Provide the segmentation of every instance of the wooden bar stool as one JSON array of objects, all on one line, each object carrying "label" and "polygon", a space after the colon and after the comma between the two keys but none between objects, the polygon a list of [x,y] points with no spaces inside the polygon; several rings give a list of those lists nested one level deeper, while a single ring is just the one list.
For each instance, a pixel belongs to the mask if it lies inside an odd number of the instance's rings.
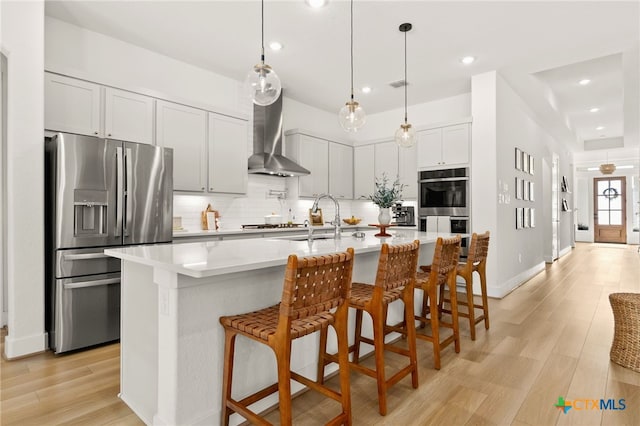
[{"label": "wooden bar stool", "polygon": [[[416,337],[433,343],[434,369],[440,369],[441,365],[440,351],[454,341],[455,352],[460,353],[459,327],[455,288],[456,284],[456,268],[458,263],[461,243],[461,237],[459,236],[445,239],[440,237],[437,240],[431,265],[419,267],[424,271],[417,273],[416,288],[423,291],[422,313],[414,318],[421,322],[421,329],[429,322],[431,326],[431,335],[417,333]],[[454,290],[452,296],[451,322],[442,321],[438,307],[437,291],[439,287],[445,285]],[[444,339],[440,337],[440,326],[452,329],[452,334]]]},{"label": "wooden bar stool", "polygon": [[[343,411],[327,424],[351,424],[351,409],[349,377],[347,320],[354,252],[350,247],[346,252],[322,256],[299,258],[293,254],[289,256],[285,274],[281,303],[258,311],[240,315],[220,317],[220,321],[225,329],[225,344],[222,401],[222,424],[228,425],[230,415],[235,412],[255,424],[270,424],[247,407],[273,393],[279,392],[280,425],[292,425],[291,400],[291,378],[341,403]],[[325,330],[331,324],[337,333],[340,382],[339,393],[290,370],[291,344],[293,340],[319,330]],[[269,346],[275,353],[278,372],[278,382],[240,400],[232,399],[232,385],[235,338],[239,334]]]},{"label": "wooden bar stool", "polygon": [[[405,306],[405,320],[412,321],[414,314],[414,290],[419,249],[419,240],[412,243],[393,246],[382,244],[378,265],[375,285],[352,282],[352,289],[349,306],[356,309],[356,328],[354,345],[350,349],[354,354],[350,366],[353,370],[367,375],[376,379],[379,403],[379,413],[386,416],[387,408],[386,396],[388,388],[411,373],[413,389],[418,387],[418,377],[415,332],[414,326],[408,329],[407,337],[408,349],[400,348],[384,342],[387,311],[387,307],[392,302],[401,298]],[[390,378],[386,379],[384,354],[386,350],[409,357],[409,363]],[[336,361],[336,357],[326,353],[327,330],[323,328],[321,335],[318,371],[318,382],[322,381],[325,365]],[[359,365],[360,344],[364,342],[373,345],[375,353],[375,370]],[[372,317],[374,339],[361,336],[363,310]]]},{"label": "wooden bar stool", "polygon": [[[465,306],[467,309],[462,311],[458,308],[458,316],[470,319],[469,320],[471,339],[475,341],[476,337],[475,325],[484,320],[485,329],[489,330],[489,318],[488,303],[486,285],[486,262],[488,251],[490,235],[489,230],[483,234],[479,235],[473,232],[472,236],[467,261],[459,263],[457,269],[457,275],[463,277],[465,281],[466,300],[456,297],[458,306]],[[480,278],[481,290],[481,304],[476,304],[474,300],[473,287],[473,272],[477,272]],[[439,302],[440,312],[451,313],[451,308],[447,309],[443,307],[445,302],[451,306],[451,299],[445,297],[442,285]],[[475,309],[482,309],[483,313],[475,317]]]}]

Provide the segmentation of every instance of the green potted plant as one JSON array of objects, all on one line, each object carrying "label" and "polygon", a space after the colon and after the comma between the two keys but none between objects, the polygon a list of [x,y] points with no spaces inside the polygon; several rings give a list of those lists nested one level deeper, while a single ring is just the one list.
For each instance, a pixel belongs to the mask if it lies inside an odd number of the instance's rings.
[{"label": "green potted plant", "polygon": [[379,207],[378,223],[383,224],[389,224],[391,220],[389,209],[396,202],[401,200],[402,196],[402,191],[405,185],[400,183],[398,176],[392,184],[389,183],[389,178],[384,172],[381,179],[375,178],[375,192],[367,198]]}]

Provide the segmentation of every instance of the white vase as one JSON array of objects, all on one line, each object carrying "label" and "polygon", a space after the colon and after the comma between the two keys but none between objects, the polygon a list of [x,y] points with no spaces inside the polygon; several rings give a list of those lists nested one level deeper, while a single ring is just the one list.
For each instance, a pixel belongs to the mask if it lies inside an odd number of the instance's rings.
[{"label": "white vase", "polygon": [[378,223],[381,224],[386,225],[390,224],[391,220],[391,216],[390,213],[389,208],[386,208],[380,207],[379,212],[378,219]]}]

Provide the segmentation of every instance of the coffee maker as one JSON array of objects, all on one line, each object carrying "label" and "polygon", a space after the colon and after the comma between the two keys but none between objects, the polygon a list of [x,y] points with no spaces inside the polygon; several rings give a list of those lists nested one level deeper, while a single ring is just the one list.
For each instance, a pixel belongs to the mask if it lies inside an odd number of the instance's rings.
[{"label": "coffee maker", "polygon": [[404,206],[400,203],[396,203],[392,208],[392,214],[393,218],[392,223],[401,226],[415,226],[415,210],[413,206]]}]

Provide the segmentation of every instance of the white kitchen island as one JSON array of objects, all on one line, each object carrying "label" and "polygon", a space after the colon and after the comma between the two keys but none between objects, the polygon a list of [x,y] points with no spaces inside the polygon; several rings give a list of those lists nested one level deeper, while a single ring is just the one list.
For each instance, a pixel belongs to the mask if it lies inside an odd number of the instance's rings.
[{"label": "white kitchen island", "polygon": [[[145,423],[161,425],[218,424],[220,419],[224,331],[218,320],[220,316],[249,312],[280,302],[287,256],[293,253],[299,256],[322,255],[354,248],[356,254],[353,277],[354,281],[373,283],[381,243],[398,244],[421,240],[420,264],[431,263],[434,243],[438,236],[448,237],[452,234],[438,234],[391,228],[392,238],[374,237],[375,231],[367,231],[364,238],[355,238],[345,232],[340,240],[320,239],[312,242],[281,239],[251,239],[178,244],[167,244],[108,249],[104,253],[122,259],[121,311],[121,398]],[[275,359],[269,348],[238,336],[236,344],[234,382],[234,397],[240,397],[277,381]],[[292,352],[292,369],[315,379],[318,339],[317,333],[294,341]],[[399,320],[403,310],[401,303],[389,306],[390,321]],[[277,403],[277,393],[253,408],[258,412]],[[329,350],[335,350],[333,338],[330,333]],[[353,331],[353,312],[351,312],[349,329]],[[243,420],[235,414],[231,421],[237,423]],[[366,315],[364,327],[371,327]],[[293,392],[300,389],[294,381]]]}]

